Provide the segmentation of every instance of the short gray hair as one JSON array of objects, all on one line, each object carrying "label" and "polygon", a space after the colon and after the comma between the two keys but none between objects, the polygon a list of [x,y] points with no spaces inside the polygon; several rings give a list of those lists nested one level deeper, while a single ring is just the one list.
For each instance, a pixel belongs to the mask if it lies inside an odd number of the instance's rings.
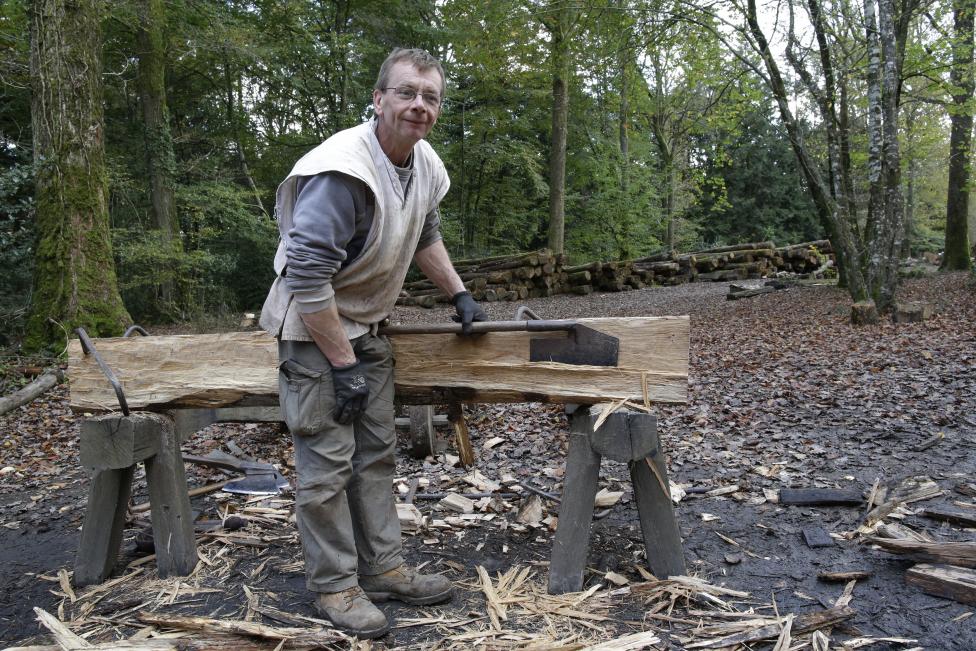
[{"label": "short gray hair", "polygon": [[402,48],[396,47],[387,57],[380,68],[374,89],[381,90],[387,87],[391,70],[395,64],[402,62],[408,62],[421,71],[426,71],[430,69],[436,69],[441,78],[441,94],[443,98],[446,88],[446,77],[440,61],[425,50],[416,48]]}]

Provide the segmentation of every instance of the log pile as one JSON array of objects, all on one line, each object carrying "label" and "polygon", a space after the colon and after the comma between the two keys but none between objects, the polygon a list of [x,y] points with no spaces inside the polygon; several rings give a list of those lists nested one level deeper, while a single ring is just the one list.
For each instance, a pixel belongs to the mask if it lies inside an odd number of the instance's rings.
[{"label": "log pile", "polygon": [[[823,270],[832,253],[830,241],[822,240],[780,247],[769,241],[731,245],[682,254],[671,251],[627,261],[598,261],[567,267],[564,255],[555,255],[546,249],[512,256],[500,256],[456,261],[455,267],[466,287],[476,300],[485,302],[514,301],[563,294],[585,295],[594,292],[613,292],[639,289],[651,285],[676,285],[688,282],[733,281],[762,278],[776,274],[809,274]],[[428,279],[405,283],[398,305],[429,307],[450,301]]]},{"label": "log pile", "polygon": [[[553,255],[549,250],[543,250],[511,256],[499,256],[455,261],[454,266],[465,286],[476,300],[486,302],[523,300],[563,293],[560,285],[566,275],[562,271],[565,255]],[[430,308],[436,304],[449,302],[449,297],[445,295],[428,279],[405,283],[398,305],[413,305]]]}]

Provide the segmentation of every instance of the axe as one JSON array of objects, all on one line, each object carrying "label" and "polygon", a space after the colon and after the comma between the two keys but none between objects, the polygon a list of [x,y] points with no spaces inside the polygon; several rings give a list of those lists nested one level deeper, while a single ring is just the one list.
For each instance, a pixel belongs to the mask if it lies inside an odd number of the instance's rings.
[{"label": "axe", "polygon": [[245,474],[244,478],[227,483],[222,489],[227,492],[252,495],[271,494],[279,494],[283,488],[290,488],[290,483],[269,463],[263,463],[251,461],[243,461],[231,455],[216,450],[211,452],[207,456],[183,455],[183,461],[210,467],[236,471]]}]

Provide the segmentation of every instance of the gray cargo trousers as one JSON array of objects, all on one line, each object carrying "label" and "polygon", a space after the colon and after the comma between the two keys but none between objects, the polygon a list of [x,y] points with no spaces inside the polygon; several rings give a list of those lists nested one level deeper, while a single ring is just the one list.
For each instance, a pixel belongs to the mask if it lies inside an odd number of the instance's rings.
[{"label": "gray cargo trousers", "polygon": [[402,563],[400,530],[392,489],[395,466],[395,443],[393,363],[391,346],[386,338],[366,334],[351,341],[369,385],[368,404],[364,414],[351,424],[341,425],[334,421],[335,398],[330,365],[314,342],[279,341],[279,395],[282,415],[293,436],[297,476],[296,517],[304,554],[308,590],[319,592],[337,592],[355,586],[359,575],[376,575],[397,567]]}]

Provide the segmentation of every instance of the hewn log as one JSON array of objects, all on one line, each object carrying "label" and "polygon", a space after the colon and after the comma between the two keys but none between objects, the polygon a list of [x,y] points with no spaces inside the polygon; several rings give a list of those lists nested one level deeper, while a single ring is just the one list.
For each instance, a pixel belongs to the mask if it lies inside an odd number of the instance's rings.
[{"label": "hewn log", "polygon": [[[465,402],[512,402],[537,401],[588,404],[613,399],[643,400],[642,379],[646,374],[649,400],[661,402],[684,402],[686,398],[689,326],[688,317],[634,317],[579,320],[583,324],[619,339],[620,353],[618,367],[581,366],[529,361],[529,341],[535,337],[567,338],[564,332],[544,333],[510,332],[490,333],[473,339],[449,335],[396,335],[391,337],[397,360],[396,379],[398,398],[406,404],[434,404],[449,393]],[[96,339],[95,346],[122,382],[130,408],[158,410],[170,407],[217,407],[277,404],[277,347],[273,338],[262,332]],[[83,355],[77,339],[69,347],[72,410],[97,412],[118,409],[114,392],[92,358]]]}]

